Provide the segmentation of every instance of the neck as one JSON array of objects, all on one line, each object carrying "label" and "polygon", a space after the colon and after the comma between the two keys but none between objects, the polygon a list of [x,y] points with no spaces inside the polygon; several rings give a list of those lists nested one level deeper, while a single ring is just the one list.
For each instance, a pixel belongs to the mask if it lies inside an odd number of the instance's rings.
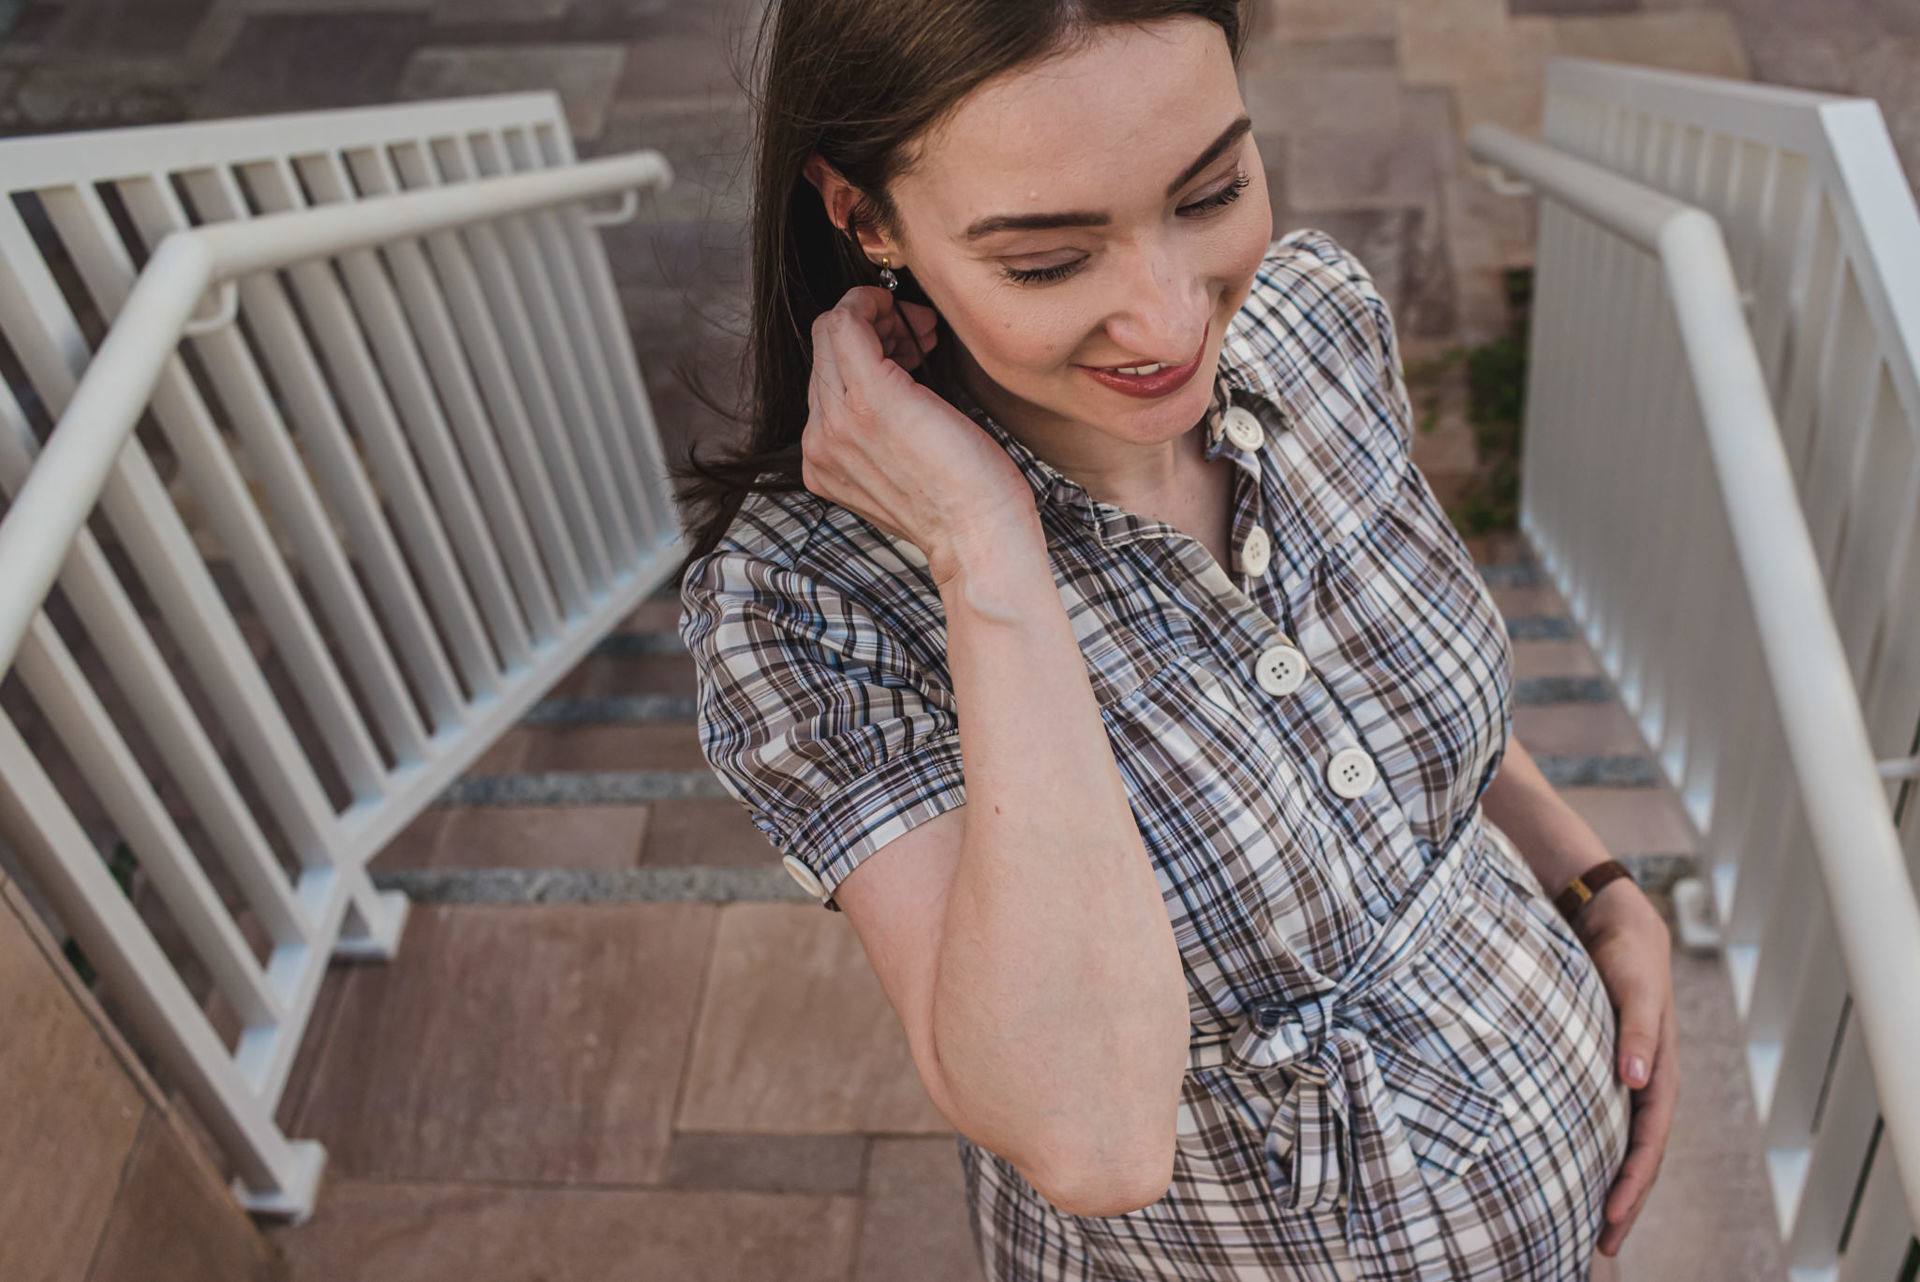
[{"label": "neck", "polygon": [[1151,511],[1191,481],[1195,465],[1204,462],[1204,419],[1176,438],[1154,442],[1134,442],[1060,414],[1010,393],[986,374],[963,345],[956,344],[958,386],[1005,430],[1043,460],[1087,490],[1095,499],[1132,511]]}]

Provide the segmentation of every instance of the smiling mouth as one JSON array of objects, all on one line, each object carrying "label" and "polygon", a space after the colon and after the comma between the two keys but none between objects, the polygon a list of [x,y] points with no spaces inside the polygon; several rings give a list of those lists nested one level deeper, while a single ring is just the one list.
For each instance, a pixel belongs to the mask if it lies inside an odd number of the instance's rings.
[{"label": "smiling mouth", "polygon": [[1149,377],[1170,369],[1184,369],[1197,363],[1206,350],[1207,339],[1210,335],[1210,321],[1209,326],[1195,355],[1187,361],[1176,365],[1165,363],[1152,363],[1133,366],[1084,367],[1090,370],[1107,374],[1134,377]]}]

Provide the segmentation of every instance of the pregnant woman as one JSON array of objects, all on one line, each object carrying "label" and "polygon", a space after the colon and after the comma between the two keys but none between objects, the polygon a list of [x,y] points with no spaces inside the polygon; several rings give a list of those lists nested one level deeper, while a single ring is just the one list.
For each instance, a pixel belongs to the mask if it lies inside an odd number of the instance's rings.
[{"label": "pregnant woman", "polygon": [[1311,227],[1274,239],[1262,163],[1235,79],[1244,16],[1230,0],[787,0],[768,14],[759,84],[749,439],[731,458],[695,460],[706,517],[683,572],[681,632],[698,665],[699,733],[710,764],[811,894],[848,917],[904,1029],[921,1081],[956,1130],[975,1242],[991,1280],[1578,1279],[1619,1246],[1655,1179],[1678,1089],[1667,932],[1659,915],[1511,737],[1512,665],[1503,619],[1418,468],[1392,317],[1358,259]]}]

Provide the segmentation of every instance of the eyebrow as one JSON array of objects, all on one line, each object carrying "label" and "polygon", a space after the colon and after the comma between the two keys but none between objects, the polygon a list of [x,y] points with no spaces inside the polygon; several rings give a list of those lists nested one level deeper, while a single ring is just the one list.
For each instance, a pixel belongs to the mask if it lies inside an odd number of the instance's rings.
[{"label": "eyebrow", "polygon": [[[1105,226],[1111,224],[1111,216],[1103,211],[1066,211],[1064,212],[989,216],[976,221],[966,229],[964,239],[971,242],[999,232],[1018,230],[1048,230],[1067,227]],[[1170,199],[1250,131],[1252,123],[1248,116],[1242,115],[1229,125],[1167,188],[1166,196]]]}]

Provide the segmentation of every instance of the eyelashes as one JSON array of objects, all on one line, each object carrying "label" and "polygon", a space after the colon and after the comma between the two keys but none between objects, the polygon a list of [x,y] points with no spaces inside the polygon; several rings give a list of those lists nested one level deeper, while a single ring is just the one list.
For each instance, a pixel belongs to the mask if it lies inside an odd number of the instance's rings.
[{"label": "eyelashes", "polygon": [[[1176,212],[1187,217],[1205,217],[1233,203],[1251,182],[1250,176],[1244,172],[1238,172],[1232,182],[1215,194],[1181,208]],[[1034,269],[1003,268],[1003,272],[1007,279],[1019,284],[1039,284],[1063,279],[1078,269],[1086,259],[1081,259],[1051,267]]]}]

